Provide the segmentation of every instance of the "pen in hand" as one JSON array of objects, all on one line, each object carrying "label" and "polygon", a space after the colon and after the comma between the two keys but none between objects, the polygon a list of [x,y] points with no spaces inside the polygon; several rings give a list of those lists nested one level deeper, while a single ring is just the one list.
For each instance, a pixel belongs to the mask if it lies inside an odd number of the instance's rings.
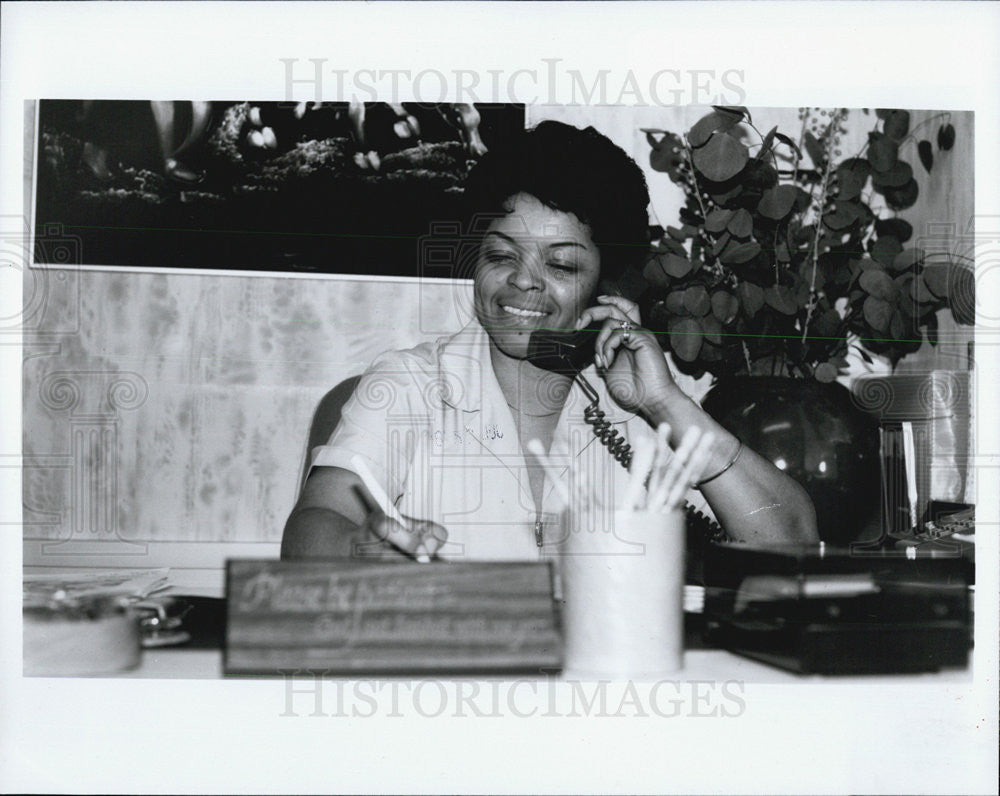
[{"label": "pen in hand", "polygon": [[[408,524],[391,501],[386,493],[365,463],[359,456],[355,455],[351,460],[352,466],[377,504],[382,510],[387,518],[394,521],[405,528]],[[424,546],[424,552],[416,553],[415,558],[418,563],[430,563],[431,559]]]}]

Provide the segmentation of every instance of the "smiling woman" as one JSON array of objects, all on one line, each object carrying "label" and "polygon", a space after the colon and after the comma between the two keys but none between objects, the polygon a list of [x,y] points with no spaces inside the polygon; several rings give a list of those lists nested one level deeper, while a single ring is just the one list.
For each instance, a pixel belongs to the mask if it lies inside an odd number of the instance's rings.
[{"label": "smiling woman", "polygon": [[477,318],[490,335],[498,354],[519,360],[525,359],[529,334],[536,329],[571,330],[595,292],[600,272],[600,255],[587,227],[573,215],[552,209],[530,194],[518,193],[506,204],[507,214],[495,220],[484,237],[475,271],[475,307]]},{"label": "smiling woman", "polygon": [[[474,275],[475,319],[461,332],[406,351],[390,352],[378,358],[360,382],[328,444],[315,451],[310,474],[285,528],[282,551],[285,558],[399,555],[472,559],[533,559],[546,556],[559,541],[558,527],[567,486],[551,482],[543,469],[524,457],[530,440],[539,440],[550,458],[587,477],[586,492],[600,495],[603,506],[615,506],[627,489],[628,472],[595,439],[583,418],[589,400],[569,374],[540,367],[527,354],[532,333],[593,328],[596,333],[591,371],[606,425],[624,440],[653,439],[660,424],[669,424],[669,442],[675,446],[694,427],[713,434],[701,496],[733,539],[814,540],[815,514],[802,488],[715,423],[677,387],[654,336],[642,328],[637,304],[613,293],[614,280],[625,267],[646,257],[648,192],[640,169],[623,151],[597,132],[546,121],[505,147],[489,151],[470,177],[465,194],[471,229],[481,230]],[[358,476],[366,468],[394,506],[380,506]]]}]

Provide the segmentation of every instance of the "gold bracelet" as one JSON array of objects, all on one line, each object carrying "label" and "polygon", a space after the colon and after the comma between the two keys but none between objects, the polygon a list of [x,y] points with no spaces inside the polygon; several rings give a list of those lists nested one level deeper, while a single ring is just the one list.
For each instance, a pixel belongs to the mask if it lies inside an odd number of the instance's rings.
[{"label": "gold bracelet", "polygon": [[714,474],[700,481],[693,486],[699,489],[706,484],[718,478],[734,466],[742,453],[744,446],[741,439],[737,438],[739,444],[736,452],[734,455],[724,467]]}]

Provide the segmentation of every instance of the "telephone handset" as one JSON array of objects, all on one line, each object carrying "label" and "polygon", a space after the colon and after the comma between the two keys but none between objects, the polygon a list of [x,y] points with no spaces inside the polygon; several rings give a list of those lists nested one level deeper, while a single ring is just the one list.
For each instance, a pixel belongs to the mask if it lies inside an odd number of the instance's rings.
[{"label": "telephone handset", "polygon": [[[570,375],[582,389],[590,402],[584,410],[584,421],[592,426],[593,433],[619,463],[628,470],[632,460],[632,449],[605,418],[605,412],[600,409],[598,393],[580,372],[593,361],[598,330],[584,329],[573,331],[538,330],[532,333],[529,340],[526,358],[533,364],[543,369]],[[689,529],[698,531],[712,541],[724,541],[727,537],[720,525],[695,509],[690,503],[685,503]]]},{"label": "telephone handset", "polygon": [[598,394],[582,374],[582,370],[593,361],[597,330],[584,329],[570,332],[541,330],[533,333],[529,339],[527,359],[539,368],[571,375],[584,392],[590,402],[584,410],[584,421],[592,426],[593,433],[623,467],[629,469],[632,457],[631,448],[605,418],[605,413],[600,408]]},{"label": "telephone handset", "polygon": [[597,330],[589,329],[571,331],[539,330],[532,333],[528,344],[527,359],[542,369],[575,375],[588,366],[594,359]]}]

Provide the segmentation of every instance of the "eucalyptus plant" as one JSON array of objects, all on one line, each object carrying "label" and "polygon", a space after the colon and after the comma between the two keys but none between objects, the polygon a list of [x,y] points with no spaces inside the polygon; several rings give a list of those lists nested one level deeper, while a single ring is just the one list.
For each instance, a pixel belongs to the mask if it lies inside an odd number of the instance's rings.
[{"label": "eucalyptus plant", "polygon": [[[949,306],[959,323],[972,323],[972,273],[949,258],[931,257],[912,243],[914,228],[897,214],[915,204],[920,190],[916,173],[903,154],[915,150],[926,178],[934,167],[934,154],[950,150],[956,134],[947,114],[940,114],[911,131],[908,111],[881,109],[869,114],[874,126],[862,151],[845,158],[840,147],[846,133],[847,109],[800,109],[801,128],[795,138],[776,128],[760,133],[746,107],[715,107],[681,136],[665,130],[645,129],[652,168],[665,174],[685,191],[678,224],[655,230],[651,252],[641,273],[633,272],[628,290],[641,299],[647,323],[661,335],[681,370],[691,373],[803,376],[831,382],[845,369],[849,344],[870,361],[872,352],[886,356],[892,364],[927,340],[937,343],[937,311]],[[936,146],[918,134],[937,125]]]}]

